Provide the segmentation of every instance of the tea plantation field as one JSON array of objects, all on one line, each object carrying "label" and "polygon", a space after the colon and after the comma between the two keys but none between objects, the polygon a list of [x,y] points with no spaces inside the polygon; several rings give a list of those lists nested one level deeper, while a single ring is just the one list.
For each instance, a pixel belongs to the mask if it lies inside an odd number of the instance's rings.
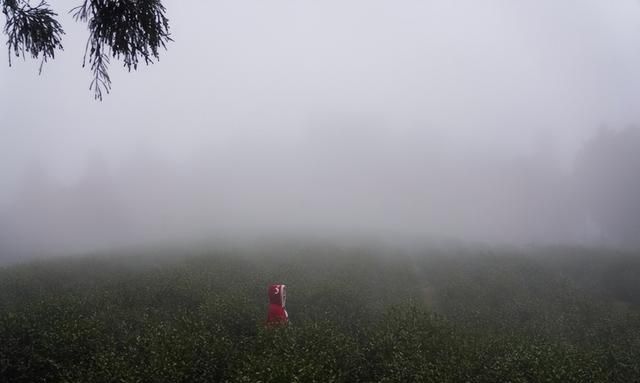
[{"label": "tea plantation field", "polygon": [[[245,248],[177,249],[42,260],[0,268],[0,382],[624,382],[640,382],[640,253],[564,248],[510,249],[438,248],[414,251],[298,244]],[[265,329],[268,284],[278,282],[288,285],[287,309],[292,323],[287,328]]]}]

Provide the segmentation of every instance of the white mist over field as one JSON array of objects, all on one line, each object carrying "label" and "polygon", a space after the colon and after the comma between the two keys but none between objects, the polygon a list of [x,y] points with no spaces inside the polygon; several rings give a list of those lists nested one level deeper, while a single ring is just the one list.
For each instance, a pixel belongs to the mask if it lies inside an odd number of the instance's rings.
[{"label": "white mist over field", "polygon": [[508,244],[599,244],[636,247],[640,238],[640,132],[634,125],[640,121],[640,4],[633,0],[426,1],[422,0],[279,0],[165,1],[174,41],[156,64],[128,74],[115,59],[110,68],[114,90],[101,102],[94,101],[89,88],[90,73],[81,67],[87,32],[66,13],[76,2],[51,0],[65,26],[64,50],[37,75],[38,62],[17,60],[0,66],[0,258],[29,253],[87,251],[159,241],[262,237],[375,238],[398,243],[439,239]]}]

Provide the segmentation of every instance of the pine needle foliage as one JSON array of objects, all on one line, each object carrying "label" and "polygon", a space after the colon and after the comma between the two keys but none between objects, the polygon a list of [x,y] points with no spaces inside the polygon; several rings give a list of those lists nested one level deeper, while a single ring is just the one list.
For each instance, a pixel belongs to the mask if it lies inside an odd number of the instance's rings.
[{"label": "pine needle foliage", "polygon": [[[166,44],[170,41],[169,22],[166,16],[166,9],[160,0],[85,0],[70,11],[75,21],[87,23],[89,32],[83,60],[83,67],[88,66],[92,74],[90,88],[96,100],[102,100],[105,93],[109,93],[111,89],[111,81],[108,70],[111,59],[121,60],[127,70],[136,70],[141,62],[148,65],[159,59],[160,48],[166,49]],[[55,18],[59,15],[43,0],[34,6],[27,0],[1,0],[2,10],[6,18],[4,31],[8,38],[9,60],[13,56],[26,58],[27,54],[32,58],[41,60],[40,72],[45,61],[54,58],[56,50],[63,50],[62,39],[64,31],[61,25]]]}]

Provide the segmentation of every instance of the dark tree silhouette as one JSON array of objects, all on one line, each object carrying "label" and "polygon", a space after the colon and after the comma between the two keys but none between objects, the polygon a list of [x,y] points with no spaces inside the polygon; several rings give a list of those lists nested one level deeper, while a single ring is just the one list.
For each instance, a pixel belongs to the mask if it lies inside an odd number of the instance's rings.
[{"label": "dark tree silhouette", "polygon": [[[171,40],[168,20],[165,15],[165,9],[160,0],[84,0],[81,4],[71,10],[75,20],[88,23],[89,35],[86,45],[83,66],[88,65],[93,73],[90,87],[96,99],[102,100],[103,92],[108,93],[112,87],[108,71],[109,58],[121,59],[128,70],[136,70],[139,63],[149,64],[158,59],[160,48],[166,48],[166,44]],[[62,38],[64,31],[60,23],[56,20],[57,15],[46,1],[42,0],[36,5],[32,5],[29,0],[0,0],[6,20],[4,31],[8,38],[7,42],[10,66],[12,56],[33,58],[41,60],[40,71],[45,62],[55,57],[56,51],[62,49]]]},{"label": "dark tree silhouette", "polygon": [[576,174],[582,200],[591,217],[606,237],[617,244],[627,246],[640,246],[640,129],[634,128],[628,128],[621,130],[603,129],[587,143],[579,154],[576,163]]}]

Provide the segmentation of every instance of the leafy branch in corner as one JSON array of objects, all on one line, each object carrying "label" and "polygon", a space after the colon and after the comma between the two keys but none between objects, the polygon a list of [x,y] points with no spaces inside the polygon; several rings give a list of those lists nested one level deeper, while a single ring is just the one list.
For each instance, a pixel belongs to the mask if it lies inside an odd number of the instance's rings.
[{"label": "leafy branch in corner", "polygon": [[[108,73],[108,67],[111,58],[121,60],[129,71],[137,69],[140,63],[150,64],[159,59],[159,48],[166,49],[166,44],[171,40],[168,20],[165,15],[166,11],[160,0],[85,0],[81,4],[70,11],[76,21],[88,23],[89,34],[83,60],[83,67],[88,65],[92,73],[90,88],[97,100],[102,100],[103,92],[109,93],[111,86],[111,80]],[[25,57],[25,51],[33,58],[39,58],[42,54],[42,64],[53,57],[56,49],[62,49],[61,38],[64,32],[59,22],[54,19],[57,15],[44,0],[34,7],[30,5],[29,0],[0,0],[7,19],[4,31],[9,38],[8,42],[10,59],[12,54]]]},{"label": "leafy branch in corner", "polygon": [[39,71],[41,73],[44,62],[55,57],[55,49],[62,49],[61,40],[64,32],[59,22],[54,17],[58,15],[51,10],[46,2],[42,1],[37,6],[32,6],[27,2],[19,0],[5,0],[2,4],[2,11],[5,15],[6,21],[4,31],[8,38],[7,42],[9,59],[9,66],[12,62],[11,59],[13,55],[25,58],[27,53],[33,58],[38,59],[42,53],[41,63]]}]

